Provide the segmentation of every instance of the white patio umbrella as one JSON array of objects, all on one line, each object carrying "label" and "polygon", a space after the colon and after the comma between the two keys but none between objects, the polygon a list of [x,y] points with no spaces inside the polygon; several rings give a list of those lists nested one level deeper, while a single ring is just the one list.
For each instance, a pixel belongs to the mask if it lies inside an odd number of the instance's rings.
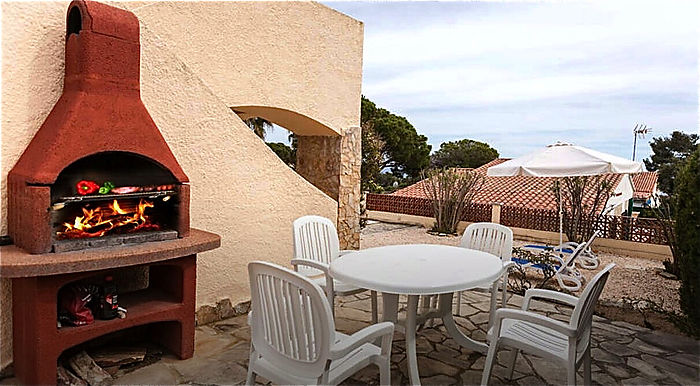
[{"label": "white patio umbrella", "polygon": [[[561,142],[557,142],[544,148],[517,158],[502,163],[487,169],[487,176],[523,176],[556,177],[590,176],[608,173],[615,173],[630,174],[642,172],[642,164],[612,155],[583,147]],[[560,221],[559,231],[560,247],[563,240],[563,219],[562,200],[560,199],[559,217]]]}]

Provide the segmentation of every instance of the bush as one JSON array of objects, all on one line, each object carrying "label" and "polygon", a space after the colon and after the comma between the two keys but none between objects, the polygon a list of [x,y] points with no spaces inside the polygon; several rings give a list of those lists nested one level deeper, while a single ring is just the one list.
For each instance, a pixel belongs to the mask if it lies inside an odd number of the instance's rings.
[{"label": "bush", "polygon": [[547,288],[550,281],[556,274],[555,264],[558,263],[554,255],[546,251],[539,253],[534,253],[518,247],[513,247],[512,252],[513,257],[543,267],[540,271],[541,275],[527,276],[528,269],[517,263],[508,278],[511,291],[517,294],[524,295],[528,289],[537,288]]},{"label": "bush", "polygon": [[469,206],[474,195],[480,187],[483,180],[482,176],[469,172],[460,172],[454,169],[435,169],[423,174],[424,183],[423,188],[426,195],[431,201],[433,207],[433,211],[436,221],[432,229],[434,232],[450,234],[456,234],[457,226],[465,211]]},{"label": "bush", "polygon": [[691,324],[696,330],[700,329],[700,146],[686,161],[677,176],[674,191],[674,204],[676,225],[675,229],[678,258],[678,265],[681,280],[680,295],[681,308],[688,317]]},{"label": "bush", "polygon": [[562,199],[563,217],[563,230],[569,241],[583,242],[591,237],[594,231],[592,224],[608,213],[603,208],[610,197],[614,188],[608,175],[597,175],[593,176],[576,176],[560,178],[555,181],[552,187],[558,207]]}]

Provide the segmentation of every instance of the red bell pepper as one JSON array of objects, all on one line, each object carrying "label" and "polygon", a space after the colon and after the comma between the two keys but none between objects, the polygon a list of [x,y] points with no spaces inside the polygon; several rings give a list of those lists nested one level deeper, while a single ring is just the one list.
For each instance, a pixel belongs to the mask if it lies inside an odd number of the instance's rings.
[{"label": "red bell pepper", "polygon": [[93,181],[85,180],[81,180],[83,181],[79,181],[76,185],[77,193],[80,195],[86,195],[94,193],[98,191],[100,187],[98,184]]}]

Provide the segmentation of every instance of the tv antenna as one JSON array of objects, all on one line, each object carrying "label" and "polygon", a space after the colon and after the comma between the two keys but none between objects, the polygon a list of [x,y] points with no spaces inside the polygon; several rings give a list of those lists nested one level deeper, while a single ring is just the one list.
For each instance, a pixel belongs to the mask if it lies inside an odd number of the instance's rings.
[{"label": "tv antenna", "polygon": [[648,127],[644,124],[636,124],[633,130],[634,135],[634,139],[633,152],[632,161],[635,161],[636,154],[636,150],[637,138],[639,136],[642,138],[644,138],[646,134],[650,133],[652,130],[652,128]]}]

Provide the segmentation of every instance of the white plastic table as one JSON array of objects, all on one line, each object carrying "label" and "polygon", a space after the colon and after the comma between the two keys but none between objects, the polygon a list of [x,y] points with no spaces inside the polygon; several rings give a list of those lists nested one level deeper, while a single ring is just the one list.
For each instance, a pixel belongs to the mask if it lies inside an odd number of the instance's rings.
[{"label": "white plastic table", "polygon": [[489,287],[500,276],[503,266],[499,258],[487,253],[465,248],[440,245],[413,244],[371,248],[350,253],[335,260],[330,264],[330,273],[333,278],[360,287],[381,292],[383,297],[383,320],[398,323],[398,295],[408,295],[405,328],[407,357],[410,382],[416,385],[420,384],[417,364],[415,335],[418,317],[418,300],[421,295],[439,295],[438,310],[420,317],[424,318],[441,317],[448,333],[461,345],[475,351],[486,353],[488,345],[473,340],[458,329],[452,316],[452,300],[454,292],[482,287]]}]

